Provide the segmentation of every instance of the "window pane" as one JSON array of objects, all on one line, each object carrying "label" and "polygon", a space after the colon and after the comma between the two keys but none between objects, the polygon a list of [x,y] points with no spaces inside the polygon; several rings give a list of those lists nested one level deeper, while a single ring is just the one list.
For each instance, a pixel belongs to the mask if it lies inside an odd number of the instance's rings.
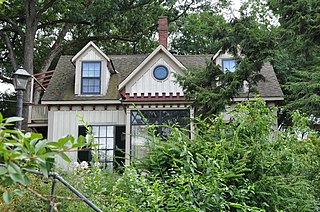
[{"label": "window pane", "polygon": [[114,147],[114,139],[112,138],[107,138],[107,149],[113,149]]},{"label": "window pane", "polygon": [[96,137],[98,137],[99,133],[99,126],[92,126],[92,134]]},{"label": "window pane", "polygon": [[83,62],[82,69],[82,93],[100,93],[100,83],[101,67],[101,63],[99,62]]},{"label": "window pane", "polygon": [[107,137],[113,137],[113,133],[114,129],[113,126],[108,126],[107,129]]},{"label": "window pane", "polygon": [[99,138],[99,144],[98,149],[106,149],[106,138]]},{"label": "window pane", "polygon": [[100,79],[83,79],[82,84],[82,93],[100,93]]},{"label": "window pane", "polygon": [[114,151],[112,150],[108,150],[107,153],[107,159],[108,161],[112,161],[114,156]]},{"label": "window pane", "polygon": [[99,138],[100,137],[107,137],[107,126],[100,126]]},{"label": "window pane", "polygon": [[234,72],[235,71],[236,61],[237,60],[229,59],[225,59],[227,60],[223,60],[223,70],[226,71]]}]

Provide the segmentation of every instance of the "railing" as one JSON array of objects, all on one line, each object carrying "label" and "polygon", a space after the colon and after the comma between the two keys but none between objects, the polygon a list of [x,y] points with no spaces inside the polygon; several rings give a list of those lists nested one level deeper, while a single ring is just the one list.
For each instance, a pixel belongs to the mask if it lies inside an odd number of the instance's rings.
[{"label": "railing", "polygon": [[[56,180],[60,181],[60,182],[70,190],[76,195],[91,208],[95,211],[98,212],[102,212],[102,210],[101,210],[93,203],[77,190],[59,175],[58,173],[54,172],[49,172],[48,176],[53,178],[52,182],[50,198],[48,211],[51,212],[53,211],[54,199],[54,195],[56,183]],[[35,170],[32,170],[23,168],[24,171],[34,174],[39,175],[43,175],[43,173]],[[0,164],[1,167],[5,167],[5,165],[4,164]]]},{"label": "railing", "polygon": [[37,105],[30,105],[29,108],[29,123],[36,122],[40,122],[47,121],[48,119],[48,110],[47,105],[43,105],[39,104]]}]

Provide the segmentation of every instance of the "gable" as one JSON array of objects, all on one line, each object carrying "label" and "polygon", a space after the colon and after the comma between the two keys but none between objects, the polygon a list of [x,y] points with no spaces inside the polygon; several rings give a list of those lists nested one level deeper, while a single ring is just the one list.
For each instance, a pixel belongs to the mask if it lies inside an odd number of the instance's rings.
[{"label": "gable", "polygon": [[[124,95],[125,94],[128,96],[135,96],[139,97],[144,96],[174,96],[179,95],[183,96],[183,90],[181,86],[176,82],[175,74],[183,74],[183,69],[186,69],[177,59],[167,52],[162,50],[163,47],[159,47],[151,54],[119,85],[119,87]],[[159,73],[165,75],[163,76],[159,76]]]},{"label": "gable", "polygon": [[[110,78],[111,74],[109,70],[108,65],[110,63],[110,59],[105,55],[96,47],[92,45],[88,45],[79,52],[82,54],[77,54],[72,60],[76,68],[75,73],[75,78],[74,95],[106,95],[108,88]],[[96,78],[85,78],[85,66],[91,64],[96,64],[100,70],[96,70],[97,75],[89,75],[90,77],[94,76]],[[92,89],[92,82],[95,82],[94,87]]]}]

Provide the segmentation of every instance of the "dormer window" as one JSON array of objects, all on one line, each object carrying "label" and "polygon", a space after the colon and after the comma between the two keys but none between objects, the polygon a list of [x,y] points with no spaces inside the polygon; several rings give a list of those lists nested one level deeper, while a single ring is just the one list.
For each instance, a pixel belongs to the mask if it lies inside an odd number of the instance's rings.
[{"label": "dormer window", "polygon": [[222,59],[222,70],[225,72],[229,71],[230,72],[234,72],[235,70],[236,64],[236,60],[232,58],[227,58],[229,59]]},{"label": "dormer window", "polygon": [[81,85],[81,94],[100,94],[101,88],[101,62],[99,61],[84,61],[83,63],[82,61],[82,66]]}]

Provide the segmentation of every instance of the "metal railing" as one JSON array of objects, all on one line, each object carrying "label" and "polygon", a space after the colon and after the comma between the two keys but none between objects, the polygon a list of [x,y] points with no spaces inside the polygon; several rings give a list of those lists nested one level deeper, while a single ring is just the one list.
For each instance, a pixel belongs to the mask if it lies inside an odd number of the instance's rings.
[{"label": "metal railing", "polygon": [[[53,178],[52,182],[50,198],[49,206],[48,211],[51,212],[53,211],[54,199],[54,195],[56,183],[57,179],[59,181],[76,195],[84,202],[95,211],[98,212],[103,212],[97,206],[88,199],[81,193],[64,179],[57,173],[55,172],[49,172],[48,177],[52,177]],[[23,168],[24,171],[34,174],[43,176],[44,174],[41,172],[34,170],[27,169]],[[5,167],[5,165],[4,164],[0,164],[0,166]]]}]

